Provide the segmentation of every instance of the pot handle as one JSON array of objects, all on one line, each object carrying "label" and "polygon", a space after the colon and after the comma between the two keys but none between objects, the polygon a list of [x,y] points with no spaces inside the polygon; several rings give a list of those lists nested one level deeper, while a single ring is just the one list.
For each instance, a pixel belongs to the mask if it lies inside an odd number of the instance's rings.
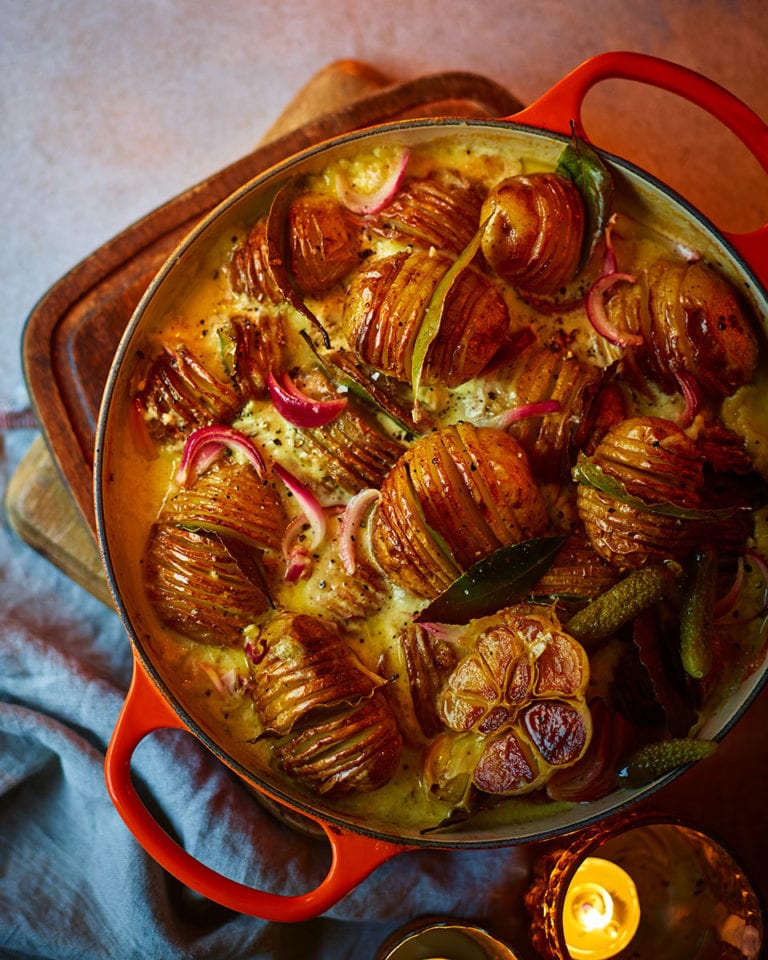
[{"label": "pot handle", "polygon": [[411,848],[341,830],[317,818],[332,847],[332,861],[326,877],[316,888],[302,895],[288,896],[261,891],[230,879],[196,860],[171,838],[152,816],[136,792],[131,779],[130,765],[133,752],[146,735],[160,729],[188,729],[185,723],[139,665],[135,664],[131,684],[106,753],[105,774],[108,791],[117,810],[136,839],[151,857],[179,881],[211,900],[237,912],[267,920],[286,922],[307,920],[320,915],[340,900],[376,868],[395,855]]},{"label": "pot handle", "polygon": [[[587,92],[599,82],[609,79],[623,79],[645,83],[666,90],[692,102],[719,120],[743,142],[768,174],[768,125],[739,99],[715,82],[688,68],[650,55],[625,51],[616,51],[596,55],[579,65],[530,106],[505,119],[569,135],[572,131],[587,140],[581,118],[581,108]],[[768,223],[754,231],[741,234],[723,232],[723,236],[733,245],[758,275],[764,286],[768,286]]]}]

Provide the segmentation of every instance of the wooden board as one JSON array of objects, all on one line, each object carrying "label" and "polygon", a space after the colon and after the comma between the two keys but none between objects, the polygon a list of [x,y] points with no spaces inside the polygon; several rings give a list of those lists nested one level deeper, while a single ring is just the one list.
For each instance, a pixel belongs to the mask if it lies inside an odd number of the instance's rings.
[{"label": "wooden board", "polygon": [[267,133],[262,143],[250,154],[163,205],[111,240],[62,278],[40,302],[26,324],[21,352],[29,391],[42,431],[10,482],[6,496],[6,510],[13,527],[22,538],[96,596],[110,603],[97,549],[92,497],[94,443],[101,395],[118,342],[145,288],[177,243],[210,210],[236,188],[265,169],[297,151],[334,136],[378,123],[414,116],[510,116],[522,106],[506,89],[483,77],[461,72],[443,73],[395,84],[366,64],[346,59],[325,67],[299,91]]}]

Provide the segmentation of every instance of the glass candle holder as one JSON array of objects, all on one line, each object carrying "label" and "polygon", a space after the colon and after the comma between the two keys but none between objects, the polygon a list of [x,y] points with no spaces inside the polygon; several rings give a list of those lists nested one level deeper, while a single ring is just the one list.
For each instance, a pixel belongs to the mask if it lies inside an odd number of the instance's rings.
[{"label": "glass candle holder", "polygon": [[568,846],[550,850],[534,865],[534,879],[524,898],[531,919],[530,934],[534,949],[547,960],[758,960],[763,942],[763,917],[759,898],[747,876],[731,854],[714,839],[681,820],[646,813],[599,823],[571,837]]},{"label": "glass candle holder", "polygon": [[375,960],[521,960],[517,953],[479,926],[461,921],[435,918],[423,918],[407,925],[390,936],[377,953]]}]

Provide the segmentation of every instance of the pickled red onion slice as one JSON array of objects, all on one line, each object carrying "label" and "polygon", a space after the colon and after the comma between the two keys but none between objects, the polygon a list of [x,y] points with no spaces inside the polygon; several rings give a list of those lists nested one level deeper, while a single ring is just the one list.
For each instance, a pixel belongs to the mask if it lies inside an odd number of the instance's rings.
[{"label": "pickled red onion slice", "polygon": [[312,531],[312,536],[309,546],[310,551],[316,549],[322,542],[325,537],[327,526],[325,510],[308,487],[300,481],[289,471],[280,464],[274,463],[272,469],[273,471],[295,497]]},{"label": "pickled red onion slice", "polygon": [[714,611],[714,617],[716,622],[726,617],[733,610],[735,606],[744,583],[745,571],[744,556],[739,556],[737,562],[737,567],[735,576],[733,581],[727,592],[716,600]]},{"label": "pickled red onion slice", "polygon": [[267,377],[267,387],[271,400],[279,414],[292,425],[305,428],[320,426],[330,422],[343,411],[347,403],[346,397],[329,400],[318,400],[308,396],[298,389],[287,373],[281,373],[279,381],[271,371]]},{"label": "pickled red onion slice", "polygon": [[404,175],[410,155],[408,148],[403,148],[389,171],[387,176],[381,184],[375,191],[368,193],[355,189],[342,170],[336,174],[335,186],[338,199],[345,207],[354,213],[365,216],[377,213],[385,207],[397,192]]},{"label": "pickled red onion slice", "polygon": [[311,556],[305,551],[300,548],[296,548],[288,555],[284,577],[287,582],[294,583],[306,576],[310,574],[312,562]]},{"label": "pickled red onion slice", "polygon": [[768,563],[763,556],[753,549],[748,549],[739,559],[736,573],[733,583],[725,595],[717,599],[714,612],[715,622],[729,624],[736,622],[726,619],[733,612],[744,584],[747,564],[752,564],[756,569],[758,575],[762,581],[763,596],[762,607],[757,616],[761,616],[768,612]]},{"label": "pickled red onion slice", "polygon": [[677,420],[678,426],[685,428],[691,425],[701,404],[701,394],[696,380],[688,374],[679,370],[675,372],[675,377],[680,387],[684,400],[684,408]]},{"label": "pickled red onion slice", "polygon": [[234,668],[233,668],[220,675],[210,664],[202,663],[201,668],[210,679],[217,693],[222,697],[231,696],[235,693],[239,685],[239,678]]},{"label": "pickled red onion slice", "polygon": [[587,295],[586,302],[586,311],[591,324],[596,331],[611,342],[621,347],[640,346],[643,342],[642,336],[620,331],[610,322],[605,309],[604,294],[618,282],[634,282],[636,277],[630,274],[618,272],[604,273],[594,282]]},{"label": "pickled red onion slice", "polygon": [[244,454],[260,478],[265,477],[265,465],[261,453],[250,438],[233,427],[212,425],[197,429],[186,439],[176,477],[176,482],[181,486],[187,486],[206,470],[222,455],[226,448]]},{"label": "pickled red onion slice", "polygon": [[745,557],[748,561],[753,563],[757,568],[760,575],[763,581],[764,591],[764,604],[768,606],[768,563],[755,549],[750,549],[746,551]]},{"label": "pickled red onion slice", "polygon": [[495,418],[490,425],[499,429],[506,429],[513,424],[530,417],[547,415],[562,412],[562,404],[557,400],[551,399],[521,404],[507,410]]},{"label": "pickled red onion slice", "polygon": [[617,260],[613,245],[613,231],[616,225],[616,214],[614,213],[609,219],[604,232],[605,240],[605,253],[603,261],[603,274],[613,274],[617,272]]},{"label": "pickled red onion slice", "polygon": [[441,640],[460,642],[463,636],[465,629],[464,625],[442,623],[430,621],[420,621],[419,626],[432,636]]},{"label": "pickled red onion slice", "polygon": [[366,511],[380,498],[380,491],[373,488],[366,488],[353,496],[348,503],[341,520],[338,545],[340,555],[345,571],[350,575],[355,572],[357,564],[355,550],[355,535],[361,524]]},{"label": "pickled red onion slice", "polygon": [[311,555],[301,542],[299,542],[299,538],[308,521],[303,511],[295,517],[288,525],[283,536],[281,546],[282,553],[286,566],[284,577],[287,582],[295,582],[310,573],[312,562]]}]

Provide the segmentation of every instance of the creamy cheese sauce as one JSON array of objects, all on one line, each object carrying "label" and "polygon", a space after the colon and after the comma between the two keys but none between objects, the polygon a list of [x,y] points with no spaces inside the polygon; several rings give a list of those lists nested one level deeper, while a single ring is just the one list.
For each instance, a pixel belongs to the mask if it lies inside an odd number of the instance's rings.
[{"label": "creamy cheese sauce", "polygon": [[[132,434],[127,398],[118,398],[111,460],[114,465],[109,501],[119,505],[120,562],[124,593],[137,608],[135,626],[165,682],[196,721],[231,757],[260,776],[265,771],[288,791],[302,792],[272,768],[269,738],[259,738],[261,730],[248,690],[249,667],[243,650],[196,643],[163,626],[143,593],[142,566],[149,529],[174,487],[173,477],[181,454],[181,444],[165,446],[149,458]],[[137,350],[150,355],[162,345],[183,341],[219,378],[228,375],[219,337],[222,324],[231,314],[256,315],[266,307],[231,291],[225,264],[252,224],[243,222],[237,232],[227,231],[209,249],[202,268],[151,327],[144,325]],[[451,810],[425,791],[420,773],[423,761],[419,751],[406,747],[397,773],[388,784],[374,793],[321,802],[328,808],[370,824],[393,824],[416,830],[437,825]],[[438,168],[453,168],[488,188],[507,176],[548,166],[534,158],[501,154],[496,142],[469,141],[459,136],[411,150],[408,176],[419,176]],[[324,506],[344,505],[350,497],[327,482],[322,461],[313,464],[295,454],[298,429],[285,422],[267,399],[249,402],[233,425],[256,441],[265,458],[283,465],[309,483]],[[422,401],[442,425],[468,420],[481,426],[525,398],[518,397],[515,386],[492,372],[452,390],[438,386],[422,387]],[[540,333],[559,330],[574,334],[573,351],[588,363],[605,368],[619,357],[618,349],[595,334],[582,307],[543,315],[531,309],[509,285],[499,283],[516,329],[532,323]],[[374,672],[389,654],[398,634],[425,601],[390,583],[388,602],[374,615],[347,624],[349,639],[364,665]],[[744,438],[758,467],[768,475],[768,376],[763,366],[755,383],[743,387],[722,406],[726,425]],[[677,239],[641,225],[632,213],[620,213],[614,244],[621,271],[636,273],[649,261],[675,251]],[[313,189],[332,194],[335,170],[341,167],[359,190],[375,190],[386,149],[339,162],[311,179]],[[322,608],[324,594],[335,589],[332,577],[321,584],[313,577],[293,583],[273,582],[276,607],[316,615]],[[761,644],[759,619],[753,619],[746,629],[733,628],[733,675],[723,679],[724,695],[736,687]],[[562,805],[533,798],[510,799],[478,819],[480,823],[511,823],[560,809]],[[344,342],[339,320],[344,292],[340,284],[328,296],[307,301],[336,343]],[[635,413],[676,418],[682,409],[683,399],[652,390],[632,397]],[[309,367],[316,361],[300,333],[307,321],[284,309],[292,367]],[[762,606],[763,585],[756,569],[750,569],[735,619],[753,616]],[[610,681],[610,655],[593,663],[592,689]],[[764,510],[757,518],[755,547],[768,556],[768,518]],[[403,248],[391,241],[368,236],[364,242],[378,255]],[[403,430],[383,414],[378,418],[383,428],[403,440]],[[297,514],[296,499],[282,495],[288,519]],[[328,520],[331,539],[339,524],[337,516]],[[345,576],[339,560],[334,562],[340,578]]]}]

